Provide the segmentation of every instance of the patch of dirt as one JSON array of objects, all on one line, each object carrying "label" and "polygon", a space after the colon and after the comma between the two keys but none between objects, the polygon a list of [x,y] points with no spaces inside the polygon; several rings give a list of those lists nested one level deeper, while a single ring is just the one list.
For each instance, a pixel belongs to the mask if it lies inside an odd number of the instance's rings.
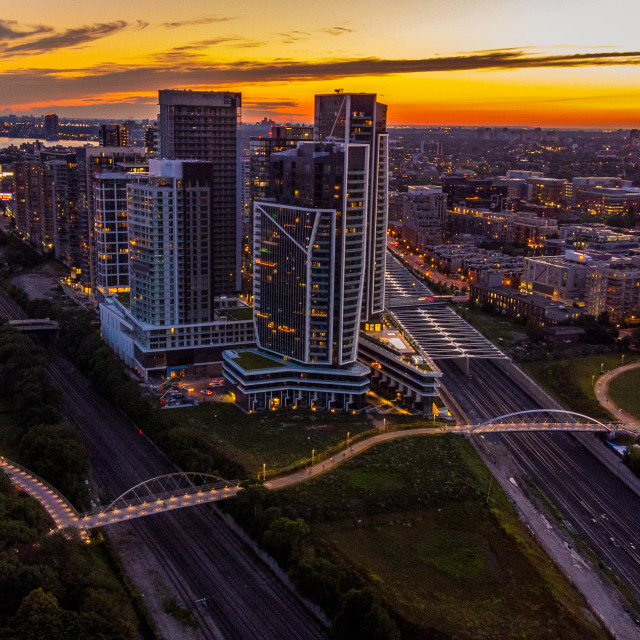
[{"label": "patch of dirt", "polygon": [[146,546],[139,544],[131,526],[127,523],[119,523],[108,528],[109,537],[122,562],[127,574],[142,595],[144,603],[156,626],[156,630],[159,637],[169,640],[198,640],[202,637],[199,630],[183,626],[171,616],[164,611],[163,602],[168,598],[175,598],[171,588],[167,583],[165,575],[158,566],[156,559]]},{"label": "patch of dirt", "polygon": [[42,298],[52,300],[57,292],[53,291],[59,284],[56,276],[52,276],[50,273],[38,272],[36,273],[30,273],[19,275],[12,279],[12,284],[22,289],[26,292],[30,299],[37,299]]}]

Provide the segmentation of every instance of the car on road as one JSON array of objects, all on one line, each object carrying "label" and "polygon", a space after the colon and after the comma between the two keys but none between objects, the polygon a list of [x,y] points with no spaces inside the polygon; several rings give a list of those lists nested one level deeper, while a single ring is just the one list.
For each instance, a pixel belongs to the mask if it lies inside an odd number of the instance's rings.
[{"label": "car on road", "polygon": [[208,388],[200,390],[202,391],[199,392],[204,395],[212,395],[213,393],[212,389]]}]

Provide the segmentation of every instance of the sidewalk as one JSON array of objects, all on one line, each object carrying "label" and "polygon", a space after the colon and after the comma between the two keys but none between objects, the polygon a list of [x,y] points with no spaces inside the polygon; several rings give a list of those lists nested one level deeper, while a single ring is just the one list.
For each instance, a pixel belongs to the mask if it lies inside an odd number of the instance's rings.
[{"label": "sidewalk", "polygon": [[[265,482],[264,486],[270,489],[280,489],[297,484],[318,476],[333,469],[339,464],[372,447],[379,443],[407,437],[429,435],[436,435],[444,433],[444,428],[420,428],[386,432],[361,441],[356,442],[331,458],[288,475]],[[455,427],[446,430],[455,433]]]},{"label": "sidewalk", "polygon": [[640,367],[640,362],[634,363],[622,366],[607,372],[600,377],[595,384],[594,391],[597,401],[616,418],[628,425],[632,425],[640,428],[640,421],[629,413],[619,408],[611,399],[608,394],[609,385],[612,380],[623,373]]}]

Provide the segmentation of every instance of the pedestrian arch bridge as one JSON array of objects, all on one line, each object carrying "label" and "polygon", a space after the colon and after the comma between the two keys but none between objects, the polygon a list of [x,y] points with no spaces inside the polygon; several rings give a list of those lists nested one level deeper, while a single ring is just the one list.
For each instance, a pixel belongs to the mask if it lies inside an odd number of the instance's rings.
[{"label": "pedestrian arch bridge", "polygon": [[12,482],[41,503],[55,522],[57,529],[71,526],[86,530],[156,513],[227,499],[236,495],[241,489],[238,481],[227,481],[213,475],[197,473],[173,473],[150,479],[128,490],[107,506],[84,513],[78,513],[68,500],[48,483],[20,465],[0,457],[0,468],[9,475]]},{"label": "pedestrian arch bridge", "polygon": [[602,433],[612,433],[624,427],[620,423],[604,422],[583,414],[571,411],[559,409],[533,409],[515,412],[495,417],[480,424],[460,426],[460,430],[471,434],[489,432],[555,431],[574,431]]}]

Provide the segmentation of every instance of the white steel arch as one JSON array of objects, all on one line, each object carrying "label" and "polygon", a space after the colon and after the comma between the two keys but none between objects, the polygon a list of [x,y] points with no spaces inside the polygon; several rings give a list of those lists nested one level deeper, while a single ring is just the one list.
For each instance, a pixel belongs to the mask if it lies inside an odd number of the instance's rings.
[{"label": "white steel arch", "polygon": [[210,474],[187,472],[180,472],[160,476],[149,479],[129,489],[117,498],[107,507],[98,511],[105,513],[152,501],[164,499],[179,495],[187,495],[203,491],[209,491],[213,489],[223,489],[230,486],[238,486],[238,481],[228,481]]},{"label": "white steel arch", "polygon": [[602,427],[606,431],[612,431],[612,427],[590,416],[572,411],[560,409],[531,409],[511,413],[492,418],[478,425],[474,430],[496,423],[506,418],[516,417],[520,415],[537,414],[559,414],[582,418],[597,425]]}]

